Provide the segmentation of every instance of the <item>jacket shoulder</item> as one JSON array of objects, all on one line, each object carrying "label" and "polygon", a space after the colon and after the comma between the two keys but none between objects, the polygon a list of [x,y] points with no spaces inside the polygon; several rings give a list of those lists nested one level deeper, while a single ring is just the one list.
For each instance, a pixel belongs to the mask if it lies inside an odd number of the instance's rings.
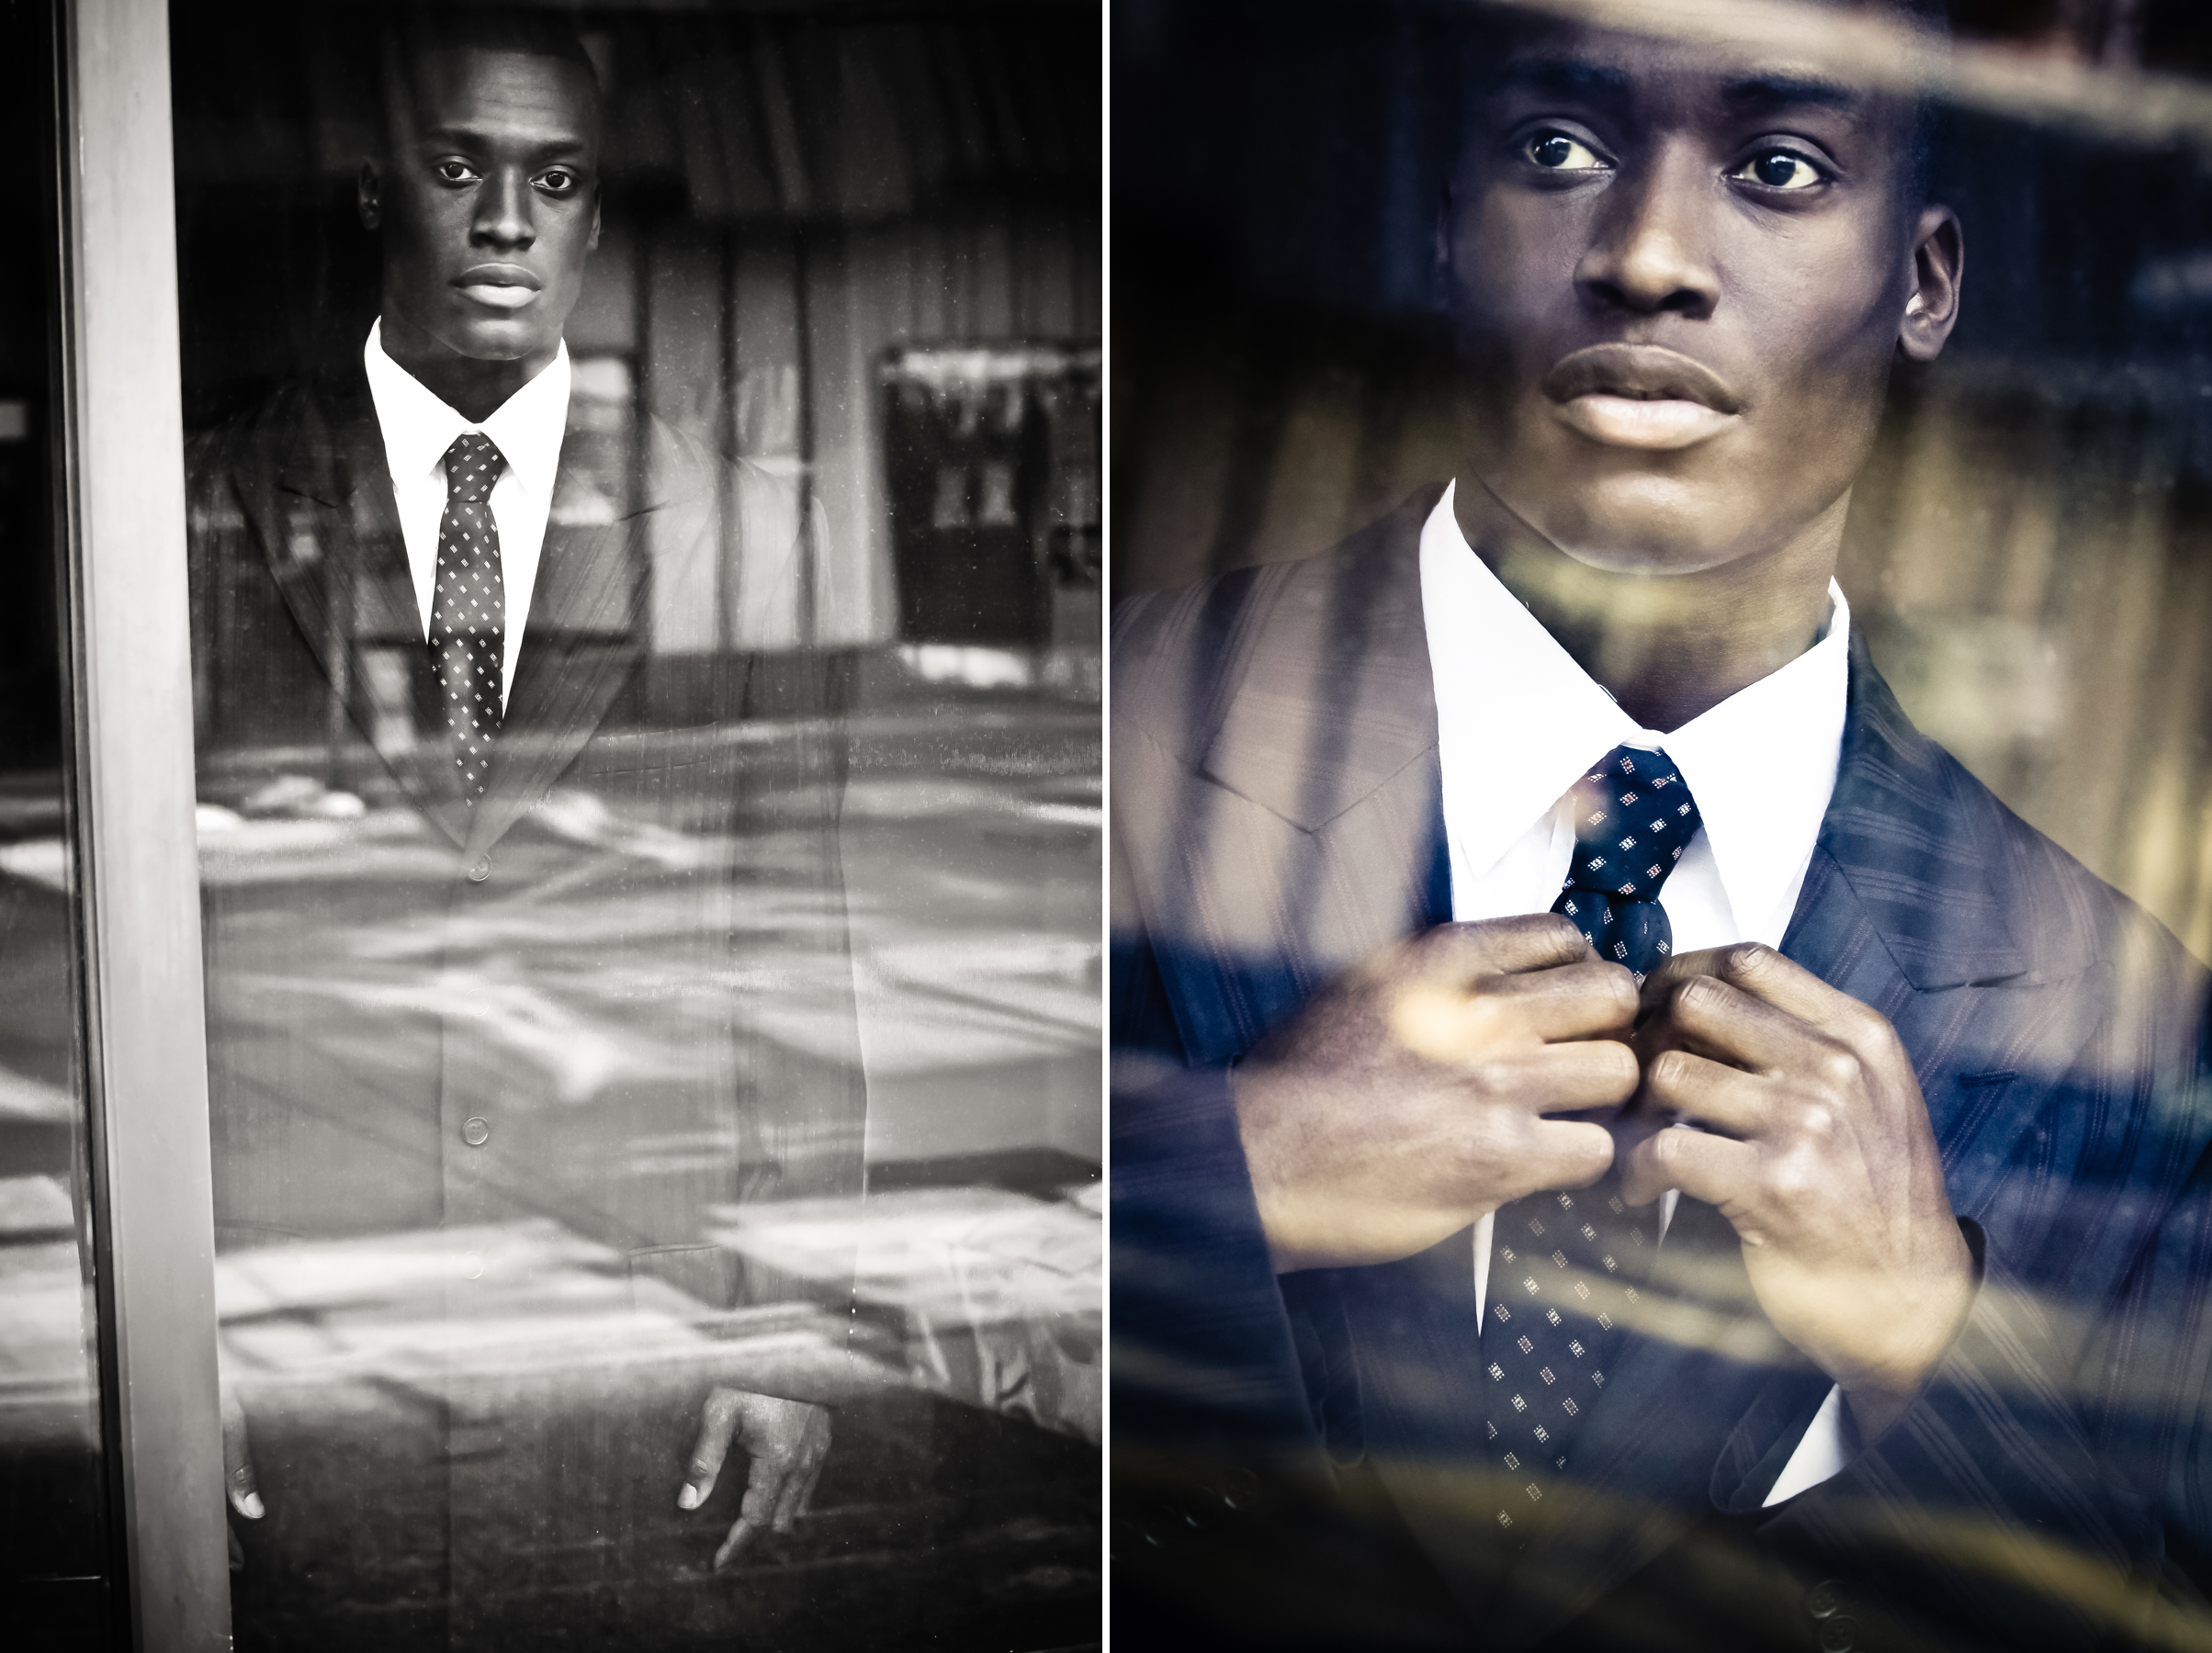
[{"label": "jacket shoulder", "polygon": [[1202,752],[1257,665],[1266,676],[1270,666],[1313,670],[1373,646],[1377,610],[1401,608],[1409,593],[1416,607],[1419,530],[1442,490],[1435,484],[1325,552],[1303,559],[1236,568],[1191,586],[1140,594],[1115,605],[1109,639],[1112,670],[1112,714],[1118,726],[1142,732],[1191,763]]},{"label": "jacket shoulder", "polygon": [[2147,994],[2201,1016],[2212,996],[2212,975],[2168,928],[2136,900],[2094,871],[2046,833],[2026,821],[1950,753],[1932,741],[1927,744],[1933,762],[1977,824],[1977,847],[2014,931],[2014,939],[2027,955],[2031,977],[2053,982],[2085,975],[2100,964],[2108,967],[2112,992],[2140,1004]]}]

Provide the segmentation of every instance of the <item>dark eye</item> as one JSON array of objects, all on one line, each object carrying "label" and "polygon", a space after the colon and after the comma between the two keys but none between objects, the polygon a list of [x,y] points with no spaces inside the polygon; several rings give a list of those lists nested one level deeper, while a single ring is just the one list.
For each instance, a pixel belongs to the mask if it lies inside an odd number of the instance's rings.
[{"label": "dark eye", "polygon": [[556,168],[540,174],[538,181],[541,186],[557,195],[570,193],[576,187],[577,180],[575,174],[564,169]]},{"label": "dark eye", "polygon": [[1777,190],[1792,191],[1806,189],[1825,180],[1819,169],[1802,156],[1789,151],[1775,150],[1756,154],[1732,175]]},{"label": "dark eye", "polygon": [[1562,172],[1581,172],[1601,170],[1603,163],[1589,147],[1564,133],[1549,131],[1536,134],[1524,144],[1523,152],[1531,163],[1545,170]]},{"label": "dark eye", "polygon": [[477,175],[474,171],[467,163],[453,158],[436,163],[434,170],[436,175],[444,182],[456,185],[474,181]]}]

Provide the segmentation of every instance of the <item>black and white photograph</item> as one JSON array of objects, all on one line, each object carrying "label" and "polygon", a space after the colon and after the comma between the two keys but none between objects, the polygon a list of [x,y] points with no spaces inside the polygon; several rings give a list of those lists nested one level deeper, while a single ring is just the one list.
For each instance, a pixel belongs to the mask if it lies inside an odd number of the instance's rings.
[{"label": "black and white photograph", "polygon": [[[180,5],[14,6],[17,149],[56,168],[45,238],[20,237],[6,320],[11,655],[0,894],[4,1439],[13,1647],[1042,1649],[1098,1644],[1101,1606],[1101,130],[1099,14],[1074,5]],[[107,396],[168,415],[131,435],[101,410]]]}]

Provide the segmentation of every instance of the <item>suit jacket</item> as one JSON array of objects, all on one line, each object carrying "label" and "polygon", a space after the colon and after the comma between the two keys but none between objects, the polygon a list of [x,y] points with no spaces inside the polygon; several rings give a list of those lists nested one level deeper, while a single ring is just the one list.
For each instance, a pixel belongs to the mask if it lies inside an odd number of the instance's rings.
[{"label": "suit jacket", "polygon": [[[617,1347],[561,1348],[540,1372],[486,1377],[469,1338],[536,1318],[610,1344],[632,1305],[685,1311],[799,1299],[822,1287],[746,1269],[712,1232],[749,1202],[860,1193],[864,1103],[837,843],[844,750],[818,662],[727,652],[672,658],[650,647],[656,592],[699,589],[702,559],[721,565],[725,590],[762,591],[796,574],[789,545],[753,546],[728,529],[738,489],[720,464],[658,422],[608,428],[574,405],[489,794],[469,809],[460,799],[367,384],[357,366],[336,380],[292,385],[196,452],[192,513],[201,795],[246,817],[203,826],[203,900],[219,1244],[283,1313],[370,1348],[385,1314],[393,1350],[446,1350],[411,1368],[378,1367],[371,1398],[265,1400],[251,1415],[271,1519],[246,1536],[294,1552],[248,1568],[247,1589],[319,1569],[371,1618],[393,1602],[465,1603],[456,1640],[489,1646],[502,1594],[626,1568],[642,1533],[665,1529],[704,1382],[639,1362],[591,1394],[549,1390],[554,1367],[609,1369]],[[802,716],[747,721],[768,690]]]},{"label": "suit jacket", "polygon": [[1911,1057],[1982,1277],[1967,1323],[1913,1410],[1832,1479],[1769,1510],[1761,1503],[1829,1382],[1772,1333],[1750,1291],[1733,1233],[1712,1209],[1683,1199],[1639,1321],[1525,1553],[1508,1557],[1485,1525],[1483,1394],[1468,1235],[1393,1265],[1272,1276],[1237,1141],[1228,1074],[1235,1060],[1322,983],[1379,946],[1450,917],[1433,699],[1416,565],[1429,491],[1326,556],[1125,603],[1114,624],[1113,1333],[1119,1624],[1206,1622],[1230,1645],[1562,1647],[2068,1646],[2205,1625],[2182,1574],[2203,1560],[2208,1106],[2205,973],[2161,927],[2016,817],[1906,720],[1856,638],[1841,770],[1783,951],[1892,1020]]}]

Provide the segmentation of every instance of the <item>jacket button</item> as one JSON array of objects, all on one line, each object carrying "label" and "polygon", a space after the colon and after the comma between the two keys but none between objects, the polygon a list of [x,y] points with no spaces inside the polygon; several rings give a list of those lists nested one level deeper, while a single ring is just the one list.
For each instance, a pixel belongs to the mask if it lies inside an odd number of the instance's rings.
[{"label": "jacket button", "polygon": [[1853,1653],[1857,1645],[1856,1640],[1857,1625],[1853,1618],[1839,1615],[1826,1619],[1821,1625],[1818,1645],[1823,1653]]},{"label": "jacket button", "polygon": [[480,857],[467,870],[467,878],[473,883],[483,883],[491,877],[491,868],[488,857]]},{"label": "jacket button", "polygon": [[487,1120],[480,1117],[471,1117],[465,1121],[461,1130],[462,1139],[471,1147],[480,1147],[487,1141],[491,1133],[491,1129]]},{"label": "jacket button", "polygon": [[1804,1611],[1813,1619],[1827,1619],[1838,1613],[1844,1604],[1844,1591],[1839,1581],[1831,1580],[1818,1582],[1809,1590],[1803,1601]]}]

